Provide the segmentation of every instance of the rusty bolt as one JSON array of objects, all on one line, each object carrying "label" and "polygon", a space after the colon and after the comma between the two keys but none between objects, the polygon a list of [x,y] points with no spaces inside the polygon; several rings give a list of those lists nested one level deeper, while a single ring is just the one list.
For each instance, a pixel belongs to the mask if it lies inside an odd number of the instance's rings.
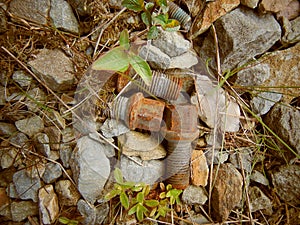
[{"label": "rusty bolt", "polygon": [[121,96],[114,102],[110,111],[110,114],[112,118],[123,120],[128,127],[133,130],[137,128],[142,129],[154,131],[159,131],[161,127],[161,123],[164,109],[165,105],[163,102],[156,100],[144,98],[143,93],[139,92],[133,95],[129,98]]},{"label": "rusty bolt", "polygon": [[188,104],[182,105],[169,105],[165,107],[164,118],[165,124],[162,128],[161,131],[166,140],[168,144],[167,149],[168,154],[166,166],[166,172],[167,182],[171,184],[174,188],[182,189],[186,188],[189,184],[190,170],[190,164],[192,149],[192,142],[197,138],[199,134],[199,130],[197,128],[197,120],[198,116],[196,106]]},{"label": "rusty bolt", "polygon": [[172,2],[170,2],[168,3],[169,7],[169,14],[170,18],[177,19],[175,20],[179,21],[182,27],[186,32],[189,31],[190,28],[192,23],[191,21],[191,17],[182,9],[179,6]]}]

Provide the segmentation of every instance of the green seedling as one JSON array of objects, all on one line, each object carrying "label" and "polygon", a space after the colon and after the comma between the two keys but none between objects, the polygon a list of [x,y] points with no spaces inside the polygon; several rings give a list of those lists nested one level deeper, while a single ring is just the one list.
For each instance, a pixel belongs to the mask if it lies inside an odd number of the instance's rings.
[{"label": "green seedling", "polygon": [[123,73],[128,70],[130,66],[135,70],[138,75],[142,78],[146,85],[150,85],[152,77],[152,72],[148,63],[142,58],[131,51],[130,52],[130,47],[128,30],[123,30],[120,35],[120,39],[119,40],[120,46],[116,47],[112,49],[102,56],[95,61],[92,66],[92,69],[97,70],[105,70],[119,72]]},{"label": "green seedling", "polygon": [[62,224],[71,225],[77,225],[79,222],[75,220],[68,219],[67,217],[61,217],[57,220]]},{"label": "green seedling", "polygon": [[157,0],[154,2],[148,2],[146,3],[142,0],[123,0],[122,5],[129,9],[134,11],[137,12],[141,12],[141,18],[143,22],[148,28],[149,29],[147,37],[148,40],[154,39],[158,37],[159,31],[158,26],[162,27],[164,30],[171,31],[176,31],[180,29],[180,24],[177,20],[173,19],[170,19],[168,13],[168,7],[167,0]]}]

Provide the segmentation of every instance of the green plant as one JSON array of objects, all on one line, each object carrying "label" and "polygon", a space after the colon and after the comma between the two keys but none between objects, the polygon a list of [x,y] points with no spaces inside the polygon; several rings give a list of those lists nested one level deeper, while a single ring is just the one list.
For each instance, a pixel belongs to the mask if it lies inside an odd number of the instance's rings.
[{"label": "green plant", "polygon": [[168,11],[168,7],[167,0],[156,0],[153,2],[148,2],[145,4],[143,0],[123,0],[122,5],[129,9],[134,11],[137,12],[142,12],[141,14],[141,18],[143,22],[148,28],[149,29],[147,37],[148,40],[154,39],[158,36],[159,32],[157,26],[161,26],[164,30],[171,31],[176,31],[180,29],[180,24],[177,20],[173,19],[169,19]]},{"label": "green plant", "polygon": [[146,215],[146,217],[151,217],[155,219],[161,216],[165,217],[170,210],[171,212],[170,205],[171,207],[175,204],[181,204],[180,199],[180,195],[183,191],[175,189],[169,184],[165,187],[162,183],[161,186],[162,192],[154,199],[150,199],[150,186],[144,183],[124,182],[121,170],[117,168],[114,171],[114,175],[116,182],[114,185],[114,189],[105,195],[105,199],[109,200],[118,196],[120,204],[128,211],[128,215],[133,215],[134,213],[139,221],[142,221]]},{"label": "green plant", "polygon": [[119,43],[120,41],[120,46],[116,47],[112,49],[102,56],[95,61],[92,66],[92,69],[97,70],[106,70],[124,73],[126,71],[129,69],[130,65],[148,86],[151,82],[152,76],[152,72],[149,65],[146,61],[128,49],[130,49],[129,37],[128,30],[123,30],[120,35]]},{"label": "green plant", "polygon": [[68,219],[67,217],[59,217],[58,221],[62,224],[71,225],[77,225],[79,222],[75,220]]}]

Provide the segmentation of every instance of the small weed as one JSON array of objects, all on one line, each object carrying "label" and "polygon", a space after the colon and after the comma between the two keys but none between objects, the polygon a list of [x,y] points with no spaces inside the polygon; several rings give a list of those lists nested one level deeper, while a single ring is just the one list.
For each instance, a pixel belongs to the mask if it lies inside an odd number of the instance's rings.
[{"label": "small weed", "polygon": [[71,225],[77,225],[79,222],[78,221],[69,219],[65,217],[61,217],[57,220],[62,224]]}]

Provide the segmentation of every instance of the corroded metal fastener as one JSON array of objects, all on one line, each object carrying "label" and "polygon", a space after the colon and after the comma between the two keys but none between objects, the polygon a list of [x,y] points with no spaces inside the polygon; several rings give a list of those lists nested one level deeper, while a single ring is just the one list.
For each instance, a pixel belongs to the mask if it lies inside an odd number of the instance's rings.
[{"label": "corroded metal fastener", "polygon": [[169,7],[169,17],[175,19],[179,21],[182,27],[185,31],[189,31],[190,28],[192,23],[191,21],[191,17],[182,9],[177,5],[174,3],[169,1],[168,3]]},{"label": "corroded metal fastener", "polygon": [[167,182],[171,184],[174,188],[182,189],[186,188],[189,184],[190,170],[190,164],[192,149],[192,142],[197,138],[199,134],[199,130],[197,128],[197,110],[195,106],[188,104],[183,105],[169,105],[165,107],[164,117],[165,123],[161,130],[161,131],[168,143],[167,150],[168,154],[166,168],[166,174]]},{"label": "corroded metal fastener", "polygon": [[156,100],[144,98],[143,93],[139,92],[133,95],[129,98],[121,96],[113,103],[110,112],[110,116],[113,118],[123,120],[128,127],[133,130],[137,128],[142,129],[153,131],[159,131],[161,127],[161,123],[164,109],[165,105],[163,102]]},{"label": "corroded metal fastener", "polygon": [[152,81],[151,82],[150,86],[148,86],[140,79],[139,78],[138,88],[139,90],[144,92],[155,96],[166,100],[176,100],[178,97],[180,93],[182,86],[182,80],[181,78],[165,74],[161,72],[157,71],[153,71]]}]

